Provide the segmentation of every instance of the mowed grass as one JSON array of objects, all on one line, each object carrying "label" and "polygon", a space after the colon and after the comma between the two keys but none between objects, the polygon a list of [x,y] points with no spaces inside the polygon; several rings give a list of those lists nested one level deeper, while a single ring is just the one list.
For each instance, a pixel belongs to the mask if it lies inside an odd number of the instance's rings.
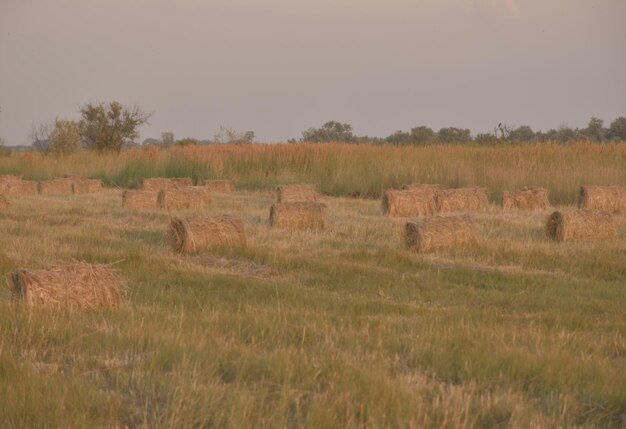
[{"label": "mowed grass", "polygon": [[18,268],[41,268],[57,261],[77,260],[111,264],[127,279],[128,302],[120,309],[99,312],[27,311],[12,308],[6,287],[0,295],[0,427],[309,427],[313,428],[358,427],[514,427],[623,427],[626,423],[626,217],[616,217],[618,238],[606,241],[556,244],[548,241],[542,228],[549,211],[536,213],[506,212],[494,206],[475,217],[482,240],[478,246],[423,256],[405,251],[401,237],[403,221],[381,217],[380,201],[324,197],[329,216],[327,228],[320,232],[275,230],[267,224],[273,193],[260,191],[215,196],[204,213],[242,216],[247,226],[248,248],[240,251],[205,252],[188,258],[171,253],[164,235],[170,215],[158,211],[134,212],[121,208],[121,190],[110,189],[97,194],[14,198],[11,207],[0,213],[0,269],[3,276]]}]

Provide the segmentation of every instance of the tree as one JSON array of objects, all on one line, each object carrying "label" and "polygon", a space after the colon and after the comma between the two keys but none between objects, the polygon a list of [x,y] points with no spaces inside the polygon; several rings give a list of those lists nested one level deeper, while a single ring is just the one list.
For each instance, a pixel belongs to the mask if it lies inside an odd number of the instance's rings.
[{"label": "tree", "polygon": [[518,127],[511,130],[508,136],[508,140],[512,142],[527,142],[532,141],[535,137],[535,133],[530,126],[525,125]]},{"label": "tree", "polygon": [[355,137],[352,131],[352,126],[346,123],[342,123],[335,121],[328,121],[320,128],[310,128],[302,133],[302,140],[306,142],[318,143],[325,142],[354,142]]},{"label": "tree", "polygon": [[393,144],[397,146],[409,143],[411,141],[411,137],[409,133],[399,130],[387,137],[385,138],[385,142]]},{"label": "tree", "polygon": [[587,138],[591,140],[599,142],[605,139],[606,135],[606,132],[603,126],[603,120],[596,117],[592,117],[589,121],[587,128],[583,130],[582,134]]},{"label": "tree", "polygon": [[219,144],[249,144],[253,143],[255,138],[255,134],[253,131],[239,132],[236,131],[232,128],[228,128],[220,125],[220,131],[216,134],[214,136],[213,142]]},{"label": "tree", "polygon": [[442,128],[438,131],[438,136],[439,140],[443,143],[465,143],[471,141],[471,133],[470,129],[464,129],[452,127]]},{"label": "tree", "polygon": [[166,147],[170,147],[174,145],[175,141],[173,132],[169,131],[167,132],[162,132],[161,135],[161,141],[163,146]]},{"label": "tree", "polygon": [[56,119],[53,127],[48,136],[48,140],[47,151],[56,154],[66,154],[75,152],[79,150],[81,146],[81,139],[78,125],[75,121]]},{"label": "tree", "polygon": [[495,144],[499,141],[495,134],[487,133],[478,133],[475,138],[474,141],[479,144]]},{"label": "tree", "polygon": [[184,146],[197,145],[201,144],[200,140],[193,138],[188,137],[181,139],[177,140],[175,144],[178,146]]},{"label": "tree", "polygon": [[613,121],[610,125],[610,135],[612,139],[626,140],[626,117],[619,117]]},{"label": "tree", "polygon": [[430,128],[426,126],[418,126],[420,127],[415,127],[411,129],[410,133],[411,141],[415,144],[422,145],[432,141],[435,139],[435,135],[434,131]]},{"label": "tree", "polygon": [[107,151],[111,151],[120,152],[125,142],[134,140],[139,137],[138,128],[142,125],[147,123],[151,115],[144,112],[142,108],[138,106],[126,107],[117,101],[113,101],[107,104],[103,103],[94,104],[90,103],[81,108],[80,111],[82,118],[79,125],[81,134],[87,146],[100,152]]},{"label": "tree", "polygon": [[52,131],[52,124],[48,123],[42,123],[38,124],[31,124],[31,130],[28,135],[31,142],[31,146],[36,150],[42,152],[47,152],[49,145],[49,138]]}]

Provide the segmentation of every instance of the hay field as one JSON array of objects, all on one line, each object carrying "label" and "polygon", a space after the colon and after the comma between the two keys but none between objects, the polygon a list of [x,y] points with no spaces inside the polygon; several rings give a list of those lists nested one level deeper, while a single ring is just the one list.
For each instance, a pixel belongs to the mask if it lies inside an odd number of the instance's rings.
[{"label": "hay field", "polygon": [[122,208],[122,189],[107,189],[98,193],[78,195],[42,195],[11,199],[11,205],[0,212],[0,271],[4,277],[19,268],[40,269],[60,260],[112,264],[127,283],[127,301],[118,308],[93,312],[12,309],[6,286],[0,295],[0,427],[311,427],[416,427],[459,428],[482,427],[623,427],[626,422],[626,216],[615,216],[616,239],[555,243],[546,237],[545,222],[552,210],[531,212],[502,209],[493,205],[472,217],[480,240],[477,245],[422,255],[407,251],[403,239],[404,220],[383,217],[380,200],[320,197],[328,211],[324,230],[298,231],[269,228],[269,210],[276,197],[273,190],[214,194],[203,215],[233,214],[245,221],[248,247],[182,256],[171,251],[166,234],[171,214],[156,208],[144,210]]}]

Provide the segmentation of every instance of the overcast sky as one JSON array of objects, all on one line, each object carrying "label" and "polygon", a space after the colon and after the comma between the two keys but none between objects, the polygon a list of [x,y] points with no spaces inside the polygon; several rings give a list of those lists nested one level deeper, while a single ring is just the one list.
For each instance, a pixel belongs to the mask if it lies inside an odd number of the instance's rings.
[{"label": "overcast sky", "polygon": [[626,0],[89,0],[0,0],[0,135],[10,144],[30,144],[27,137],[31,124],[52,121],[55,117],[78,119],[78,108],[87,102],[118,100],[127,104],[137,104],[154,113],[149,124],[141,129],[141,139],[160,136],[161,131],[173,131],[176,137],[211,138],[222,124],[240,131],[253,130],[260,141],[283,141],[332,119],[352,124],[357,135],[384,136],[422,124],[436,129],[449,126],[468,127],[475,133],[487,131],[500,122],[546,130],[563,124],[583,128],[592,115],[609,122],[626,112]]}]

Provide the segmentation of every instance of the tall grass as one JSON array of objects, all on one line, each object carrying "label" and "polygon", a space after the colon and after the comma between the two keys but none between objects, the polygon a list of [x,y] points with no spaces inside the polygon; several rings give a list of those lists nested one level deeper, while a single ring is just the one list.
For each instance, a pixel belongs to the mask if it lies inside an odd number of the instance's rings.
[{"label": "tall grass", "polygon": [[526,186],[541,186],[548,189],[554,203],[565,204],[574,203],[578,186],[585,184],[609,184],[626,185],[626,143],[613,143],[600,145],[587,142],[580,142],[567,145],[540,143],[511,146],[475,146],[443,145],[423,147],[404,147],[338,144],[284,144],[237,146],[222,145],[198,146],[161,150],[156,148],[136,149],[118,155],[114,154],[99,155],[85,152],[62,158],[29,153],[0,158],[0,174],[22,174],[27,178],[39,180],[70,173],[102,178],[108,185],[131,186],[141,178],[154,176],[191,177],[196,181],[211,178],[234,178],[242,189],[268,189],[280,183],[301,182],[316,182],[323,193],[338,196],[380,197],[384,189],[412,182],[437,183],[447,187],[456,187],[477,185],[486,187],[494,200],[498,200],[503,190],[520,188]]}]

